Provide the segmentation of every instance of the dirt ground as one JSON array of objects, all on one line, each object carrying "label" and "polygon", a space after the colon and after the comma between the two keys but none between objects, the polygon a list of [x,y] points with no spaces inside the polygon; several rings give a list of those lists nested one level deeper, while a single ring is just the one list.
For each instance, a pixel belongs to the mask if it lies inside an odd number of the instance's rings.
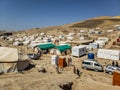
[{"label": "dirt ground", "polygon": [[[76,66],[80,71],[81,72],[81,76],[79,77],[75,74],[73,72],[73,66],[69,66],[62,69],[60,69],[60,74],[56,73],[56,70],[54,65],[51,65],[51,55],[47,54],[42,56],[41,60],[35,60],[31,61],[37,66],[34,68],[30,69],[30,70],[19,73],[9,73],[0,75],[0,90],[36,90],[71,90],[69,89],[64,89],[59,86],[63,86],[72,82],[73,83],[71,89],[72,90],[107,90],[107,89],[112,90],[120,90],[120,87],[118,86],[113,86],[112,83],[112,75],[107,74],[104,72],[97,72],[88,70],[84,70],[81,68],[81,64],[82,60],[87,59],[87,56],[84,56],[80,58],[73,57],[72,60],[73,58],[72,64]],[[38,72],[38,67],[42,67],[41,66],[45,68],[47,72],[46,73]],[[105,62],[110,63],[112,62],[108,60],[98,59],[101,64],[104,64]],[[65,56],[66,58],[68,57],[66,56]],[[120,62],[119,63],[120,65]]]},{"label": "dirt ground", "polygon": [[[108,90],[106,89],[113,90],[120,90],[120,87],[118,86],[113,86],[112,83],[112,75],[107,74],[104,72],[97,72],[88,70],[84,70],[81,68],[81,64],[82,60],[88,59],[87,58],[87,56],[85,56],[78,58],[72,57],[73,60],[72,63],[74,65],[80,70],[80,77],[73,73],[73,66],[69,66],[62,69],[60,69],[60,73],[59,74],[57,73],[54,65],[51,65],[51,55],[47,54],[44,54],[41,59],[42,60],[32,60],[32,62],[37,66],[27,71],[24,71],[20,73],[11,73],[1,74],[0,77],[0,90],[97,90]],[[107,64],[111,64],[112,61],[111,60],[107,60],[98,58],[95,57],[96,61],[97,60],[104,66]],[[43,67],[45,68],[47,72],[46,73],[38,72],[38,68],[41,68],[39,67]],[[111,40],[106,47],[106,48],[109,47],[110,49],[113,40]],[[4,47],[5,46],[7,46],[7,42],[3,42]],[[120,66],[120,59],[119,61],[118,60]],[[1,44],[3,44],[2,43],[0,40]],[[120,35],[120,33],[117,34]],[[115,36],[114,40],[116,38]],[[67,89],[64,88],[66,87]],[[93,52],[95,52],[94,50]],[[120,51],[120,48],[119,49]]]}]

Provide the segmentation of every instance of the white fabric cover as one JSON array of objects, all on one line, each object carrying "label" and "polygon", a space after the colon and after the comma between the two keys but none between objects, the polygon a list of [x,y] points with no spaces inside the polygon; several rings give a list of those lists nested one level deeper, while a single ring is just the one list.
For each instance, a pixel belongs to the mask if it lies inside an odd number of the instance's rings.
[{"label": "white fabric cover", "polygon": [[97,53],[97,57],[100,58],[108,59],[113,60],[120,60],[120,51],[119,50],[115,50],[105,49],[99,49]]},{"label": "white fabric cover", "polygon": [[16,48],[4,47],[0,47],[0,73],[16,72],[18,72],[20,69],[20,71],[23,70],[28,66],[29,66],[30,61],[28,60],[28,56],[24,55],[19,55],[19,58],[18,55],[18,50]]},{"label": "white fabric cover", "polygon": [[18,61],[18,50],[15,48],[4,47],[0,47],[0,62],[13,62]]}]

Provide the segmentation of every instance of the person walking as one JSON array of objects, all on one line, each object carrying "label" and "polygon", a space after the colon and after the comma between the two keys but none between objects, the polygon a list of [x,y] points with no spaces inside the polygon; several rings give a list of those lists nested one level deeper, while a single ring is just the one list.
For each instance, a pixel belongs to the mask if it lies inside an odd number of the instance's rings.
[{"label": "person walking", "polygon": [[76,74],[76,69],[75,64],[73,68],[73,73]]},{"label": "person walking", "polygon": [[112,62],[112,66],[115,66],[115,64],[113,60]]},{"label": "person walking", "polygon": [[80,72],[78,68],[76,70],[78,76],[80,77]]},{"label": "person walking", "polygon": [[116,67],[119,67],[117,60],[116,62]]},{"label": "person walking", "polygon": [[68,58],[67,63],[69,67],[70,65],[70,58]]},{"label": "person walking", "polygon": [[72,65],[72,57],[70,56],[69,60],[70,58],[70,65]]}]

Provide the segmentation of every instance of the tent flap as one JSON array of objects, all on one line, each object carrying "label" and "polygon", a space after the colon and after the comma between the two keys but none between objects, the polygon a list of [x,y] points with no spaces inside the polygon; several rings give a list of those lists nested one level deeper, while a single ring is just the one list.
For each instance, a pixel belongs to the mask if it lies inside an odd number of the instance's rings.
[{"label": "tent flap", "polygon": [[18,71],[17,68],[17,64],[15,63],[0,63],[0,73],[4,73],[13,72],[17,72]]}]

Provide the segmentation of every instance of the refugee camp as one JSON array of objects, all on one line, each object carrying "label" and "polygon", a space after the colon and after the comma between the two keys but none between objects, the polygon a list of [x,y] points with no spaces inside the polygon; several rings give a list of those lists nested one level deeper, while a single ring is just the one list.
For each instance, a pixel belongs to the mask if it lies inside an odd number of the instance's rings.
[{"label": "refugee camp", "polygon": [[119,0],[83,0],[22,0],[0,0],[0,90],[120,90],[120,13]]}]

